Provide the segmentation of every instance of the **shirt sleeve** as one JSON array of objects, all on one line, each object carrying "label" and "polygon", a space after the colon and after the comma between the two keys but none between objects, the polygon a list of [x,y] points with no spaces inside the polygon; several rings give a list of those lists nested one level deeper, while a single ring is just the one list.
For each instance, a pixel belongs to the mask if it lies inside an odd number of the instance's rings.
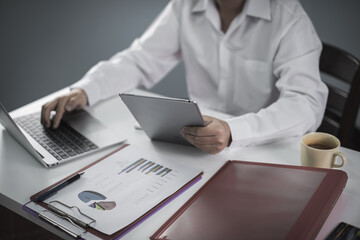
[{"label": "shirt sleeve", "polygon": [[319,69],[319,61],[322,45],[308,17],[304,16],[293,23],[283,35],[279,41],[273,62],[273,72],[277,80],[275,85],[280,94],[278,100],[272,104],[256,113],[250,113],[237,117],[232,118],[227,120],[231,130],[232,138],[232,142],[231,146],[245,146],[261,144],[294,136],[300,136],[308,132],[316,130],[322,121],[326,103],[328,92],[326,85],[321,81]]},{"label": "shirt sleeve", "polygon": [[116,54],[107,61],[101,61],[90,69],[81,80],[71,86],[71,88],[83,88],[87,94],[89,106],[97,102],[112,96],[118,93],[133,89],[137,87],[142,86],[149,88],[155,84],[173,68],[181,59],[179,37],[179,33],[178,4],[172,1],[167,6],[140,38],[135,40],[129,48]]}]

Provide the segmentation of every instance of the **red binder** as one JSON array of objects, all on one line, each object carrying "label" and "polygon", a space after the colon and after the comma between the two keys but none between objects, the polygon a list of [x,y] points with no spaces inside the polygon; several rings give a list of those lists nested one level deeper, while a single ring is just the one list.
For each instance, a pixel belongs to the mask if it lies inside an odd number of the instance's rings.
[{"label": "red binder", "polygon": [[343,190],[347,181],[347,174],[339,170],[259,163],[239,161],[228,161],[204,186],[153,235],[151,239],[187,240],[236,239],[314,239],[317,235]]}]

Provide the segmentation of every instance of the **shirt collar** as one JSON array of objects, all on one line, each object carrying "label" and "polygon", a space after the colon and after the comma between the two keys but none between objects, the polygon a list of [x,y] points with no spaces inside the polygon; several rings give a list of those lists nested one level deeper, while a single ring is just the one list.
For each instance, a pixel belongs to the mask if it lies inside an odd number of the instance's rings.
[{"label": "shirt collar", "polygon": [[208,2],[208,0],[199,0],[195,1],[195,2],[192,8],[192,12],[194,13],[198,12],[202,12],[206,10]]},{"label": "shirt collar", "polygon": [[250,2],[248,2],[247,15],[255,17],[262,18],[269,21],[271,20],[271,15],[270,0],[246,0]]},{"label": "shirt collar", "polygon": [[[251,16],[265,19],[270,21],[271,19],[270,0],[246,0],[248,5],[248,7],[243,9],[247,11],[246,14],[247,15]],[[194,4],[192,8],[193,13],[206,11],[208,3],[209,0],[197,0]]]}]

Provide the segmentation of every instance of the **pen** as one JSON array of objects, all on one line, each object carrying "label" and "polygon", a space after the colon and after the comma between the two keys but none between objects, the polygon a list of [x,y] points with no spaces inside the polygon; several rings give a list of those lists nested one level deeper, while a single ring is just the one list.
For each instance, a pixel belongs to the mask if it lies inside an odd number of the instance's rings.
[{"label": "pen", "polygon": [[51,189],[47,191],[35,198],[34,202],[38,202],[43,201],[53,195],[57,193],[57,191],[58,191],[75,181],[79,179],[82,174],[83,176],[84,172],[77,174],[65,181],[56,186]]}]

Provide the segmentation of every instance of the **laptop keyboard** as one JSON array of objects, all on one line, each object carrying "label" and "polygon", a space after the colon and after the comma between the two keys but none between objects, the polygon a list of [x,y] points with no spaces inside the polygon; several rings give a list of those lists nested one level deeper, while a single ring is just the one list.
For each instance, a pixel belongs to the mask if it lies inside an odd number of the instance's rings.
[{"label": "laptop keyboard", "polygon": [[40,122],[40,113],[36,113],[17,118],[14,120],[33,138],[52,155],[58,160],[66,159],[98,148],[99,147],[67,124],[63,122],[59,125],[58,129],[48,129],[44,127]]}]

